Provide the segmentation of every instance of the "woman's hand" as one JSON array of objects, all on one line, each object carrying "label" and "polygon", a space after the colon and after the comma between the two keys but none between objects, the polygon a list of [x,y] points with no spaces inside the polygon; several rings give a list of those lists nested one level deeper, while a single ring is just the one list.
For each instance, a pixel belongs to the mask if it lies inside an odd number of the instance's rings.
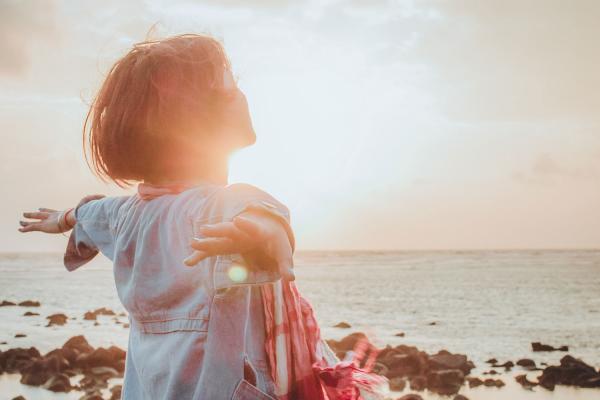
[{"label": "woman's hand", "polygon": [[24,212],[22,216],[31,220],[29,221],[21,220],[19,231],[24,233],[36,231],[54,234],[66,232],[66,226],[60,223],[60,217],[61,219],[64,212],[46,208],[39,208],[37,212]]},{"label": "woman's hand", "polygon": [[[68,231],[75,225],[76,221],[73,210],[60,211],[47,208],[40,208],[35,212],[24,212],[22,216],[31,220],[29,221],[21,220],[19,231],[24,233],[37,231],[41,232],[54,234],[61,233]],[[100,199],[105,195],[95,194],[86,196],[79,202],[79,205],[84,204],[90,201]]]},{"label": "woman's hand", "polygon": [[229,254],[240,254],[253,265],[255,261],[265,263],[267,259],[269,264],[276,264],[275,266],[286,280],[294,280],[292,250],[287,232],[280,222],[269,216],[262,213],[250,212],[245,212],[230,222],[225,222],[212,225],[206,225],[200,228],[200,232],[206,237],[202,239],[193,239],[189,245],[195,250],[193,254],[184,260],[185,264],[189,266],[195,265],[204,259],[211,256]]}]

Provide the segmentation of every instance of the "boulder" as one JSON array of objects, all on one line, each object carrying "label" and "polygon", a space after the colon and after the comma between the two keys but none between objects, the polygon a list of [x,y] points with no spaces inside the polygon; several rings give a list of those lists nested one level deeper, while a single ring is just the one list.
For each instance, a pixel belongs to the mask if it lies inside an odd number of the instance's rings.
[{"label": "boulder", "polygon": [[410,381],[410,388],[411,390],[422,391],[427,387],[427,380],[425,376],[419,375],[421,376],[416,376],[411,378]]},{"label": "boulder", "polygon": [[524,368],[531,369],[536,369],[537,367],[535,361],[531,359],[526,358],[522,359],[519,359],[515,364]]},{"label": "boulder", "polygon": [[8,349],[0,354],[0,364],[3,368],[4,372],[9,373],[14,373],[19,372],[25,368],[36,359],[41,357],[41,355],[37,349],[33,347],[29,348],[30,349],[18,348]]},{"label": "boulder", "polygon": [[486,362],[486,363],[491,364],[497,364],[498,362],[499,361],[495,358],[490,358],[492,359],[488,359]]},{"label": "boulder", "polygon": [[483,385],[487,387],[495,387],[499,388],[505,386],[505,384],[502,380],[498,379],[494,379],[488,378],[483,381]]},{"label": "boulder", "polygon": [[111,395],[110,400],[120,400],[121,398],[122,389],[122,385],[115,385],[110,389]]},{"label": "boulder", "polygon": [[68,317],[64,314],[61,313],[57,314],[53,314],[45,318],[48,319],[48,324],[45,326],[48,327],[56,325],[60,326],[65,325],[68,319]]},{"label": "boulder", "polygon": [[68,392],[75,388],[71,387],[70,380],[68,376],[64,374],[58,374],[49,378],[48,380],[42,387],[48,390],[55,392]]},{"label": "boulder", "polygon": [[37,313],[28,311],[24,313],[23,316],[38,316],[41,314]]},{"label": "boulder", "polygon": [[12,306],[16,306],[16,303],[10,301],[4,300],[3,300],[1,304],[0,302],[0,307]]},{"label": "boulder", "polygon": [[464,375],[468,375],[473,368],[475,367],[473,363],[469,361],[465,355],[459,354],[452,354],[446,351],[442,350],[436,354],[428,357],[428,365],[429,369],[434,370],[448,370],[457,369],[462,371]]},{"label": "boulder", "polygon": [[397,377],[393,378],[388,381],[390,390],[395,391],[402,391],[405,389],[406,385],[407,384],[406,379]]},{"label": "boulder", "polygon": [[531,343],[533,352],[542,352],[561,351],[568,352],[569,350],[568,346],[563,345],[557,348],[554,347],[549,345],[540,343],[541,342],[533,342]]},{"label": "boulder", "polygon": [[27,335],[23,333],[18,333],[14,335],[14,338],[22,338],[27,337]]},{"label": "boulder", "polygon": [[405,333],[403,332],[399,332],[397,333],[393,336],[400,337],[405,337]]},{"label": "boulder", "polygon": [[336,328],[340,328],[345,329],[351,328],[351,325],[348,323],[343,321],[333,326]]},{"label": "boulder", "polygon": [[19,306],[24,307],[40,307],[41,305],[42,304],[38,301],[27,300],[19,303],[18,304]]},{"label": "boulder", "polygon": [[466,396],[459,394],[455,396],[454,396],[453,400],[469,400]]},{"label": "boulder", "polygon": [[429,372],[427,376],[427,389],[441,395],[450,395],[457,394],[464,381],[464,375],[462,371],[458,369],[453,369],[449,370],[438,370]]},{"label": "boulder", "polygon": [[517,382],[525,389],[531,390],[534,387],[538,385],[538,383],[534,382],[528,380],[526,374],[523,374],[515,376],[516,383]]},{"label": "boulder", "polygon": [[96,320],[97,318],[96,314],[92,312],[89,311],[85,313],[83,319],[86,320]]},{"label": "boulder", "polygon": [[470,388],[472,388],[480,386],[484,384],[484,381],[479,378],[475,377],[467,377],[466,379],[468,383]]},{"label": "boulder", "polygon": [[567,355],[562,358],[559,366],[551,366],[547,367],[543,370],[542,374],[538,379],[539,385],[549,390],[554,390],[555,385],[560,384],[565,385],[569,385],[586,388],[600,388],[600,373],[590,366],[582,361],[571,356]]}]

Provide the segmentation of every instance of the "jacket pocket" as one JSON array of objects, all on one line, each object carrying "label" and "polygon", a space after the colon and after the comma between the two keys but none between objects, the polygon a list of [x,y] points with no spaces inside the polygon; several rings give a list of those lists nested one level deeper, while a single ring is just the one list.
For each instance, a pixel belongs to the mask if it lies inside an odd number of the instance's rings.
[{"label": "jacket pocket", "polygon": [[234,392],[231,400],[276,400],[275,398],[265,393],[252,384],[243,378],[238,384]]}]

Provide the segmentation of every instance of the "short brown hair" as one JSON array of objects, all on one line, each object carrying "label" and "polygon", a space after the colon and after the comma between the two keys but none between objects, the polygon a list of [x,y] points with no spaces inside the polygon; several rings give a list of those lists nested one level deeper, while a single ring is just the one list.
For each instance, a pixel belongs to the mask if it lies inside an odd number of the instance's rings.
[{"label": "short brown hair", "polygon": [[84,150],[87,162],[100,178],[113,181],[120,186],[126,186],[135,181],[145,180],[159,176],[164,164],[163,159],[178,141],[173,132],[183,135],[199,128],[209,131],[214,123],[219,102],[223,95],[223,73],[231,67],[221,44],[213,38],[205,35],[187,34],[156,41],[145,41],[137,44],[123,57],[113,65],[91,105],[83,126]]}]

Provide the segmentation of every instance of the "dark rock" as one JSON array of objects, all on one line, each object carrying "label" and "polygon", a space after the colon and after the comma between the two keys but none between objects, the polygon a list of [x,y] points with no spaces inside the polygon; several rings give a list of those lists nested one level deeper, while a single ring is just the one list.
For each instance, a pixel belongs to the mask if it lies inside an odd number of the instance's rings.
[{"label": "dark rock", "polygon": [[439,370],[430,372],[427,376],[427,389],[433,392],[443,395],[450,395],[457,394],[464,381],[464,375],[462,371],[458,369],[453,369],[451,370]]},{"label": "dark rock", "polygon": [[20,395],[18,396],[13,398],[12,400],[26,400],[26,398]]},{"label": "dark rock", "polygon": [[55,392],[68,392],[75,388],[73,388],[70,383],[70,380],[68,376],[64,374],[58,374],[49,378],[47,382],[42,387],[46,389]]},{"label": "dark rock", "polygon": [[104,379],[102,376],[88,375],[86,374],[79,382],[79,387],[87,392],[99,391],[100,390],[108,387],[108,379]]},{"label": "dark rock", "polygon": [[555,385],[560,384],[565,385],[569,385],[586,388],[600,387],[600,373],[593,368],[582,361],[571,356],[567,355],[562,358],[559,366],[550,366],[544,369],[541,376],[538,379],[539,385],[549,390],[554,390]]},{"label": "dark rock", "polygon": [[459,394],[455,396],[454,396],[453,400],[469,400],[466,396]]},{"label": "dark rock", "polygon": [[57,314],[53,314],[45,318],[48,319],[48,324],[45,326],[48,327],[56,325],[61,326],[67,323],[68,317],[64,314],[61,313]]},{"label": "dark rock", "polygon": [[537,367],[535,362],[534,360],[525,358],[526,359],[519,359],[515,364],[524,368],[530,369],[534,369]]},{"label": "dark rock", "polygon": [[397,377],[389,380],[389,386],[390,390],[395,391],[402,391],[405,389],[406,385],[407,384],[406,379]]},{"label": "dark rock", "polygon": [[124,312],[120,312],[118,315],[122,317],[126,317],[128,315]]},{"label": "dark rock", "polygon": [[123,323],[123,328],[127,329],[128,327],[129,329],[130,325],[129,323],[125,323],[124,325]]},{"label": "dark rock", "polygon": [[0,345],[5,345],[9,342],[3,341],[1,343],[0,341]]},{"label": "dark rock", "polygon": [[345,329],[351,328],[351,325],[348,323],[343,321],[333,326],[336,328],[340,328]]},{"label": "dark rock", "polygon": [[420,395],[416,394],[408,394],[396,399],[399,400],[423,400],[423,399]]},{"label": "dark rock", "polygon": [[89,311],[85,313],[83,319],[86,320],[96,320],[97,318],[96,314],[90,311]]},{"label": "dark rock", "polygon": [[435,321],[431,322],[428,324],[430,326],[434,326],[438,324],[436,323],[438,322]]},{"label": "dark rock", "polygon": [[526,374],[521,374],[523,375],[516,375],[515,380],[525,389],[531,390],[534,387],[538,385],[538,383],[529,381]]},{"label": "dark rock", "polygon": [[382,361],[389,369],[387,376],[388,378],[401,377],[406,377],[419,375],[425,372],[426,365],[424,358],[420,354],[416,353],[411,354],[393,353],[383,360]]},{"label": "dark rock", "polygon": [[506,368],[504,369],[508,371],[515,365],[512,361],[508,361],[502,364],[493,364],[492,367],[497,368]]},{"label": "dark rock", "polygon": [[483,385],[484,381],[479,378],[475,377],[467,377],[466,379],[468,383],[470,388],[478,387],[479,386]]},{"label": "dark rock", "polygon": [[112,316],[116,315],[114,311],[106,308],[104,307],[92,311],[95,315],[99,315]]},{"label": "dark rock", "polygon": [[568,352],[569,350],[568,346],[562,346],[558,348],[538,342],[533,342],[532,344],[531,342],[533,352],[542,352],[561,351]]},{"label": "dark rock", "polygon": [[121,398],[122,389],[122,385],[115,385],[110,389],[111,395],[110,400],[120,400]]},{"label": "dark rock", "polygon": [[21,370],[21,378],[20,382],[27,385],[38,386],[44,385],[50,378],[59,374],[69,368],[69,362],[61,355],[56,353],[50,352],[47,356],[37,359]]},{"label": "dark rock", "polygon": [[65,342],[61,349],[65,350],[66,349],[75,350],[81,353],[91,353],[94,349],[87,341],[83,335],[79,335],[71,338]]},{"label": "dark rock", "polygon": [[410,379],[410,388],[411,390],[422,391],[427,387],[427,380],[425,376],[415,376]]},{"label": "dark rock", "polygon": [[28,349],[22,348],[17,348],[9,349],[3,352],[0,352],[0,364],[6,373],[14,373],[19,372],[32,363],[37,358],[41,357],[41,355],[37,349],[33,347]]},{"label": "dark rock", "polygon": [[483,372],[484,375],[493,375],[500,374],[495,370],[491,370]]},{"label": "dark rock", "polygon": [[490,358],[492,359],[488,359],[486,362],[486,363],[491,364],[497,364],[498,362],[499,361],[495,358]]},{"label": "dark rock", "polygon": [[13,336],[16,338],[23,338],[27,336],[27,335],[22,333],[18,333]]},{"label": "dark rock", "polygon": [[96,323],[95,321],[93,325],[95,326],[99,326],[100,325],[99,322],[96,321]]},{"label": "dark rock", "polygon": [[16,306],[16,303],[10,301],[4,300],[3,300],[1,304],[0,302],[0,307],[11,306]]},{"label": "dark rock", "polygon": [[386,365],[380,362],[375,362],[372,370],[374,373],[379,375],[386,376],[388,375],[389,369]]},{"label": "dark rock", "polygon": [[115,346],[111,346],[110,348],[98,348],[90,353],[84,354],[78,357],[76,361],[76,365],[83,369],[90,369],[96,367],[110,367],[115,369],[120,372],[122,372],[124,368],[124,362],[126,354],[125,351]]},{"label": "dark rock", "polygon": [[473,363],[469,361],[465,355],[457,354],[452,354],[443,350],[434,355],[428,357],[428,367],[433,370],[446,370],[457,369],[462,371],[464,375],[468,375],[473,368],[475,367]]},{"label": "dark rock", "polygon": [[19,303],[18,304],[19,306],[24,307],[40,307],[41,305],[42,304],[38,301],[27,300]]},{"label": "dark rock", "polygon": [[38,316],[41,314],[37,313],[28,311],[24,313],[23,316]]},{"label": "dark rock", "polygon": [[400,337],[405,337],[405,333],[403,332],[399,332],[397,333],[393,336]]},{"label": "dark rock", "polygon": [[498,379],[494,379],[488,378],[483,381],[483,384],[487,387],[495,387],[499,388],[505,386],[505,384],[502,380]]}]

